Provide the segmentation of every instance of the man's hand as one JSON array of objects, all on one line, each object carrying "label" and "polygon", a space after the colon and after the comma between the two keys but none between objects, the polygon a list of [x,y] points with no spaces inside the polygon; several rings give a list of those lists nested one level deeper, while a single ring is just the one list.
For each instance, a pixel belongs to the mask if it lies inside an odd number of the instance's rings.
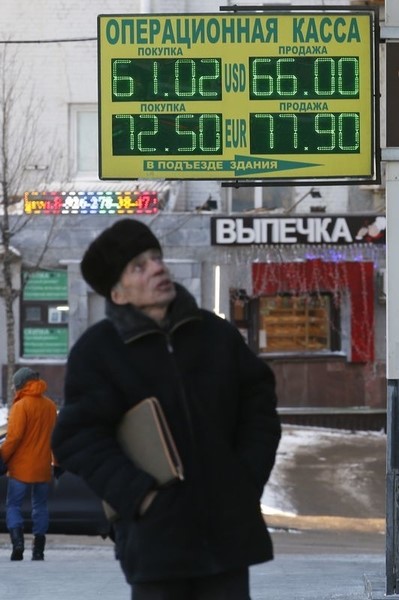
[{"label": "man's hand", "polygon": [[53,475],[56,481],[57,479],[57,482],[64,472],[64,471],[60,466],[56,465],[54,465],[53,468]]},{"label": "man's hand", "polygon": [[140,506],[139,511],[139,516],[143,516],[150,506],[158,493],[158,491],[156,490],[152,490],[145,496]]}]

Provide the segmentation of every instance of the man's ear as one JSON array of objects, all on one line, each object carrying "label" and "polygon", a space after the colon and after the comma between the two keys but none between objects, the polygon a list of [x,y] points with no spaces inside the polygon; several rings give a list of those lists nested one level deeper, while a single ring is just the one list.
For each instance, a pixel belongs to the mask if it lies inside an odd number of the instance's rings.
[{"label": "man's ear", "polygon": [[123,305],[127,303],[125,297],[124,289],[119,286],[120,285],[116,285],[112,288],[110,296],[113,303],[119,305]]}]

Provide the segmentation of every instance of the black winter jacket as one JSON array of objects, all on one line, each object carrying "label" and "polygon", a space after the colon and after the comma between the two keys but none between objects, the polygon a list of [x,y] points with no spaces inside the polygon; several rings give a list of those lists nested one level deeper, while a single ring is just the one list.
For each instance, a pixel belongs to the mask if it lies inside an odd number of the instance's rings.
[{"label": "black winter jacket", "polygon": [[[89,328],[72,348],[68,361],[65,390],[65,405],[60,413],[53,436],[53,449],[61,467],[81,476],[96,493],[116,510],[121,517],[114,525],[117,555],[129,583],[191,577],[214,574],[269,560],[273,557],[271,540],[260,511],[260,498],[273,466],[281,432],[276,407],[274,375],[268,366],[250,351],[239,332],[228,322],[205,310],[198,309],[192,296],[181,286],[177,286],[177,296],[170,308],[167,325],[163,328],[132,306],[109,305],[108,318]],[[162,404],[184,464],[185,480],[160,491],[144,516],[138,517],[138,509],[147,492],[155,487],[155,481],[149,474],[138,469],[124,455],[117,443],[115,433],[118,423],[129,408],[147,396],[156,396]]]}]

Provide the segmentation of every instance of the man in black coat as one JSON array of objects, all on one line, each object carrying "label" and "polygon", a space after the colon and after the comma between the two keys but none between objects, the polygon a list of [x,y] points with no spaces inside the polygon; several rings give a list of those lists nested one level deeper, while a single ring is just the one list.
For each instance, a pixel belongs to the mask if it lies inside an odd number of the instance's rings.
[{"label": "man in black coat", "polygon": [[[260,510],[260,497],[272,470],[281,433],[280,421],[276,411],[275,379],[271,369],[250,351],[237,329],[211,312],[199,309],[191,295],[180,285],[173,283],[164,262],[159,241],[146,225],[135,219],[123,219],[105,230],[88,246],[81,264],[82,276],[92,288],[107,299],[107,318],[89,328],[72,348],[68,361],[65,388],[65,405],[61,411],[53,436],[53,449],[61,467],[81,476],[96,493],[112,507],[119,517],[112,523],[117,555],[135,600],[249,600],[249,566],[273,559],[272,543]],[[183,464],[184,479],[164,488],[158,486],[155,478],[128,459],[117,442],[116,431],[124,414],[143,399],[156,396],[165,414]]]}]

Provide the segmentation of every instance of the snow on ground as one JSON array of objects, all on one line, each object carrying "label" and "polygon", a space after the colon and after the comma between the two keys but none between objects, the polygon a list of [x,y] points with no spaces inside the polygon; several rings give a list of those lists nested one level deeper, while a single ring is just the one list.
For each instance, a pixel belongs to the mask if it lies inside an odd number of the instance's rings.
[{"label": "snow on ground", "polygon": [[8,409],[5,407],[0,407],[0,428],[3,424],[4,426],[7,422],[8,414]]},{"label": "snow on ground", "polygon": [[[323,448],[332,447],[345,447],[348,443],[366,445],[373,440],[386,439],[385,432],[363,431],[350,431],[324,428],[284,425],[282,438],[279,446],[275,465],[270,478],[266,486],[261,500],[262,510],[265,514],[284,514],[288,516],[299,514],[292,502],[294,496],[289,488],[293,485],[289,471],[298,456],[311,453],[315,454],[319,463],[326,459],[321,456]],[[349,486],[351,483],[350,478],[346,478]],[[344,466],[340,468],[343,472]],[[367,459],[367,453],[364,458]]]}]

